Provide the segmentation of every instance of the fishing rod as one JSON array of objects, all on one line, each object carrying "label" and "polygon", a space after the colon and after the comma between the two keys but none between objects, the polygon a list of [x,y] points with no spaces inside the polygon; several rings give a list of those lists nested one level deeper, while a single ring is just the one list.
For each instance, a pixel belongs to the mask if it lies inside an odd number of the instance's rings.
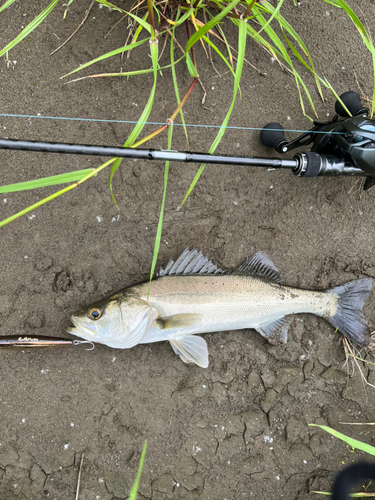
[{"label": "fishing rod", "polygon": [[313,122],[315,126],[291,141],[286,141],[283,128],[279,123],[269,123],[260,132],[260,141],[265,147],[274,149],[281,154],[312,144],[311,150],[299,152],[291,159],[235,156],[165,150],[144,149],[89,145],[5,139],[0,139],[0,149],[53,153],[116,157],[149,160],[169,161],[242,166],[291,169],[294,175],[301,177],[332,176],[343,176],[366,177],[364,191],[375,185],[375,120],[368,117],[368,111],[362,105],[359,95],[351,90],[341,95],[335,106],[336,116],[329,122]]}]

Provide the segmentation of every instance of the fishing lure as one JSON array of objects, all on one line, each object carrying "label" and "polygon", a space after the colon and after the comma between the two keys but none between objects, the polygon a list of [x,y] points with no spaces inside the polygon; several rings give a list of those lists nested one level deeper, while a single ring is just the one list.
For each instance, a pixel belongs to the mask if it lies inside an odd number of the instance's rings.
[{"label": "fishing lure", "polygon": [[84,343],[88,343],[93,344],[89,342],[65,339],[55,337],[37,336],[30,336],[14,335],[12,336],[8,336],[0,337],[0,349],[16,349],[20,350],[29,349],[44,349],[54,347],[62,347],[74,345],[78,345]]}]

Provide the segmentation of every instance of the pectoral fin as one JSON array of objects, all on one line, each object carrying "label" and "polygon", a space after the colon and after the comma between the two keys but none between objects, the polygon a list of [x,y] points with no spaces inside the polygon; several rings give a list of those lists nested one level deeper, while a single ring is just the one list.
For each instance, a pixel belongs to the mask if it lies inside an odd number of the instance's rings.
[{"label": "pectoral fin", "polygon": [[171,329],[184,328],[196,325],[201,319],[201,314],[178,314],[176,315],[170,316],[156,319],[156,323],[158,327],[164,330]]},{"label": "pectoral fin", "polygon": [[290,324],[294,316],[286,316],[266,326],[255,329],[272,344],[282,343],[286,343],[287,339],[287,335]]},{"label": "pectoral fin", "polygon": [[207,368],[209,363],[208,358],[208,350],[206,341],[201,337],[193,335],[190,335],[177,340],[171,340],[170,342],[175,353],[179,355],[182,360],[186,363],[194,363],[204,368]]}]

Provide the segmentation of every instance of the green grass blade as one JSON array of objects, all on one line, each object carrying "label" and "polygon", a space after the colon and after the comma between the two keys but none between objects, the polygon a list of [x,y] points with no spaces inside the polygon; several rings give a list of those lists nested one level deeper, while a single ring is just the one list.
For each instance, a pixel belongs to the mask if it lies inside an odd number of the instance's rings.
[{"label": "green grass blade", "polygon": [[136,500],[137,493],[139,485],[141,475],[144,463],[146,453],[147,449],[147,439],[144,444],[143,449],[141,456],[137,474],[136,479],[134,483],[128,500]]},{"label": "green grass blade", "polygon": [[372,56],[373,68],[374,81],[373,88],[373,94],[371,112],[371,116],[373,116],[375,108],[375,48],[372,41],[371,36],[367,32],[364,26],[355,13],[344,0],[335,0],[333,3],[327,0],[323,0],[327,3],[334,6],[342,9],[349,17],[357,29],[361,37],[367,48],[370,52]]},{"label": "green grass blade", "polygon": [[[306,56],[310,55],[309,54],[307,47],[294,29],[285,19],[279,12],[276,17],[277,17],[277,20],[282,28],[284,29],[295,39],[302,49]],[[266,0],[264,0],[263,3],[264,10],[267,12],[274,12],[275,8]]]},{"label": "green grass blade", "polygon": [[[359,492],[361,493],[353,493],[349,494],[350,497],[355,498],[373,498],[375,497],[375,493]],[[311,493],[314,493],[327,496],[332,496],[332,493],[328,492],[318,491],[311,491]]]},{"label": "green grass blade", "polygon": [[18,218],[60,196],[73,189],[77,187],[84,182],[95,175],[115,161],[115,158],[112,158],[97,168],[95,169],[90,169],[90,173],[89,173],[84,177],[80,180],[61,190],[56,192],[49,196],[30,206],[11,216],[4,220],[0,221],[0,227],[1,227],[13,221]]},{"label": "green grass blade", "polygon": [[[172,35],[170,45],[170,55],[171,65],[172,77],[176,98],[177,104],[179,105],[181,101],[178,88],[177,79],[175,68],[174,51],[174,37],[175,29],[175,25],[172,30]],[[185,135],[187,144],[189,147],[189,143],[187,130],[182,110],[180,110],[179,114],[182,122]]]},{"label": "green grass blade", "polygon": [[[155,240],[154,250],[152,264],[150,274],[150,280],[148,289],[147,300],[148,300],[150,292],[151,286],[151,282],[154,274],[160,246],[162,231],[163,218],[164,214],[164,210],[166,195],[167,185],[169,170],[169,166],[170,162],[168,160],[165,164],[164,181],[164,188],[163,193],[162,202],[158,224]],[[168,149],[170,150],[172,147],[172,141],[173,127],[168,127]]]},{"label": "green grass blade", "polygon": [[338,6],[337,3],[334,1],[336,0],[324,0],[327,4],[331,5],[331,6],[339,8],[339,4]]},{"label": "green grass blade", "polygon": [[[146,17],[147,19],[148,14],[142,18],[141,18],[138,16],[129,12],[127,12],[127,14],[137,21],[140,26],[145,29],[151,34],[152,28],[150,24],[145,21]],[[126,12],[125,10],[124,12]]]},{"label": "green grass blade", "polygon": [[116,6],[105,0],[96,0],[96,2],[101,4],[113,10],[125,13],[126,11]]},{"label": "green grass blade", "polygon": [[219,32],[224,41],[225,45],[227,49],[228,54],[231,66],[233,69],[233,56],[228,42],[224,32],[221,27],[220,25],[216,25],[216,28]]},{"label": "green grass blade", "polygon": [[[307,48],[305,44],[298,34],[294,29],[285,19],[278,11],[276,18],[279,23],[283,33],[285,39],[289,47],[290,47],[294,54],[300,61],[303,64],[313,73],[318,90],[321,97],[323,99],[322,91],[320,85],[314,66],[313,61]],[[291,43],[286,36],[285,32],[287,32],[297,43],[309,60],[310,66],[303,59],[298,52]],[[273,12],[275,11],[275,8],[266,0],[263,3],[264,8],[268,9],[268,11]]]},{"label": "green grass blade", "polygon": [[357,29],[363,41],[367,48],[370,52],[372,56],[373,68],[374,81],[373,88],[373,94],[371,112],[371,116],[373,116],[375,108],[375,48],[373,44],[371,36],[367,32],[364,26],[361,22],[358,17],[355,13],[344,0],[335,0],[333,3],[327,0],[323,0],[327,3],[334,6],[342,9],[349,17]]},{"label": "green grass blade", "polygon": [[0,186],[0,194],[34,189],[48,186],[62,184],[70,182],[74,182],[80,180],[89,174],[94,169],[87,169],[73,172],[39,179],[2,186]]},{"label": "green grass blade", "polygon": [[[127,77],[146,74],[151,73],[155,70],[152,68],[148,68],[150,69],[118,73],[109,73],[89,75],[71,80],[65,83],[68,84],[89,78],[110,77]],[[158,66],[158,71],[171,68],[171,64],[162,67]],[[185,54],[183,56],[176,60],[174,64],[177,64],[185,58]]]},{"label": "green grass blade", "polygon": [[192,8],[188,9],[180,18],[176,19],[175,20],[176,23],[175,27],[179,26],[185,22],[185,20],[189,18],[190,16],[194,11],[194,9]]},{"label": "green grass blade", "polygon": [[371,108],[371,118],[373,117],[375,109],[375,49],[373,48],[372,52],[371,50],[372,55],[373,67],[374,80],[373,91],[372,101]]},{"label": "green grass blade", "polygon": [[[266,25],[266,21],[264,17],[260,12],[258,8],[254,4],[253,11],[256,15],[258,20],[261,26],[265,26],[265,30],[268,36],[277,49],[281,57],[289,66],[294,74],[297,87],[299,93],[301,106],[303,111],[304,115],[306,115],[303,102],[302,96],[299,87],[299,82],[303,83],[302,79],[297,72],[294,67],[290,57],[285,47],[280,39],[273,29],[270,25]],[[310,95],[307,91],[306,85],[302,84],[303,87],[314,112],[316,116],[317,114]],[[260,35],[252,29],[253,36],[256,40]],[[263,44],[264,46],[263,42],[259,42]]]},{"label": "green grass blade", "polygon": [[375,363],[359,357],[358,356],[354,356],[353,354],[348,353],[347,355],[348,357],[352,357],[356,359],[365,363],[370,364],[375,366]]},{"label": "green grass blade", "polygon": [[190,75],[193,78],[198,77],[197,69],[195,67],[188,53],[185,54],[185,55],[187,67]]},{"label": "green grass blade", "polygon": [[156,3],[152,2],[153,9],[155,12],[158,18],[158,22],[160,26],[161,21],[161,17],[159,11],[159,10],[155,4]]},{"label": "green grass blade", "polygon": [[[335,3],[336,5],[335,6],[340,8],[345,11],[356,27],[368,49],[370,50],[371,41],[369,37],[365,28],[355,13],[344,0],[336,0]],[[323,0],[327,2],[328,4],[327,0]]]},{"label": "green grass blade", "polygon": [[128,51],[141,45],[151,39],[150,38],[150,37],[143,40],[114,50],[86,63],[65,75],[60,78],[62,79],[79,71],[95,63],[105,59]]},{"label": "green grass blade", "polygon": [[284,0],[279,0],[275,9],[272,5],[272,9],[268,11],[272,14],[264,26],[262,26],[262,27],[258,33],[259,35],[263,30],[267,29],[266,28],[279,13]]},{"label": "green grass blade", "polygon": [[202,37],[202,38],[206,43],[212,47],[215,52],[219,55],[228,67],[234,77],[236,76],[232,67],[226,58],[211,40],[205,36]]},{"label": "green grass blade", "polygon": [[0,13],[6,9],[13,4],[16,0],[7,0],[0,8]]},{"label": "green grass blade", "polygon": [[298,52],[293,45],[289,40],[284,32],[283,30],[283,32],[284,38],[286,42],[296,58],[307,68],[310,72],[315,73],[312,68],[313,67],[310,67]]},{"label": "green grass blade", "polygon": [[343,441],[352,447],[374,456],[375,456],[375,447],[372,446],[355,439],[349,437],[327,426],[320,425],[314,424],[309,424],[309,426],[313,426],[318,427],[329,433],[335,437]]},{"label": "green grass blade", "polygon": [[[123,147],[132,147],[132,146],[142,131],[147,121],[152,109],[155,96],[157,80],[158,64],[158,41],[150,43],[150,49],[153,68],[154,78],[153,84],[148,101],[142,113],[138,123],[135,126],[130,135],[126,141]],[[112,182],[114,174],[121,164],[122,160],[121,158],[117,158],[112,167],[110,175],[110,189],[113,201],[118,208],[117,203],[114,197],[112,186]]]},{"label": "green grass blade", "polygon": [[34,30],[39,24],[45,20],[45,19],[56,6],[59,2],[59,0],[53,0],[48,7],[41,12],[37,17],[22,30],[20,34],[0,51],[0,57],[13,48]]},{"label": "green grass blade", "polygon": [[[231,105],[215,139],[209,151],[210,154],[215,151],[225,132],[227,126],[234,106],[238,91],[243,67],[246,45],[246,37],[247,23],[243,20],[239,20],[238,50],[238,54],[236,70],[234,82],[233,96]],[[199,179],[205,167],[204,163],[199,168],[180,206],[180,209],[191,193]]]},{"label": "green grass blade", "polygon": [[232,0],[219,14],[206,23],[206,24],[190,37],[186,46],[185,53],[187,54],[193,45],[204,35],[217,24],[238,4],[240,0]]},{"label": "green grass blade", "polygon": [[[258,33],[252,26],[248,24],[247,27],[248,35],[252,38],[259,44],[269,51],[271,54],[275,59],[280,58],[284,60],[282,55],[281,52],[274,48],[265,38],[258,34]],[[236,19],[231,18],[233,19],[230,20],[238,27],[239,23],[240,22]]]},{"label": "green grass blade", "polygon": [[[136,31],[132,41],[133,45],[136,42],[139,36],[142,31],[143,28],[142,25],[139,25]],[[148,11],[147,11],[143,18],[143,19],[145,22],[148,17]]]},{"label": "green grass blade", "polygon": [[327,79],[323,79],[319,77],[320,81],[324,84],[324,86],[330,90],[336,99],[342,106],[345,110],[347,112],[348,116],[352,116],[350,112],[346,106]]},{"label": "green grass blade", "polygon": [[[317,117],[313,101],[309,92],[303,80],[297,72],[295,70],[295,76],[299,83],[303,88],[304,90],[311,107]],[[313,121],[311,117],[310,117],[305,113],[301,92],[300,95],[300,100],[302,104],[302,107],[304,115],[311,121]],[[299,90],[299,85],[297,85],[297,86]]]},{"label": "green grass blade", "polygon": [[157,80],[158,62],[158,41],[150,43],[150,48],[151,56],[153,67],[154,78],[153,85],[148,101],[143,111],[138,124],[135,127],[123,147],[131,147],[138,137],[142,131],[145,125],[151,112],[154,100]]}]

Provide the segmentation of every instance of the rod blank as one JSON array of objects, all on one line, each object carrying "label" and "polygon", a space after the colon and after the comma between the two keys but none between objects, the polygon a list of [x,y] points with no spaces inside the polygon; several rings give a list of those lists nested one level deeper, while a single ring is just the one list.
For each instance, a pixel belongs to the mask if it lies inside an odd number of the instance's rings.
[{"label": "rod blank", "polygon": [[214,164],[261,167],[284,168],[292,169],[296,167],[298,162],[294,159],[288,160],[276,158],[272,159],[268,158],[254,158],[220,155],[215,155],[167,150],[159,150],[115,147],[58,143],[4,139],[0,139],[0,149],[67,154],[76,154],[98,156],[106,156],[149,160],[187,162]]}]

